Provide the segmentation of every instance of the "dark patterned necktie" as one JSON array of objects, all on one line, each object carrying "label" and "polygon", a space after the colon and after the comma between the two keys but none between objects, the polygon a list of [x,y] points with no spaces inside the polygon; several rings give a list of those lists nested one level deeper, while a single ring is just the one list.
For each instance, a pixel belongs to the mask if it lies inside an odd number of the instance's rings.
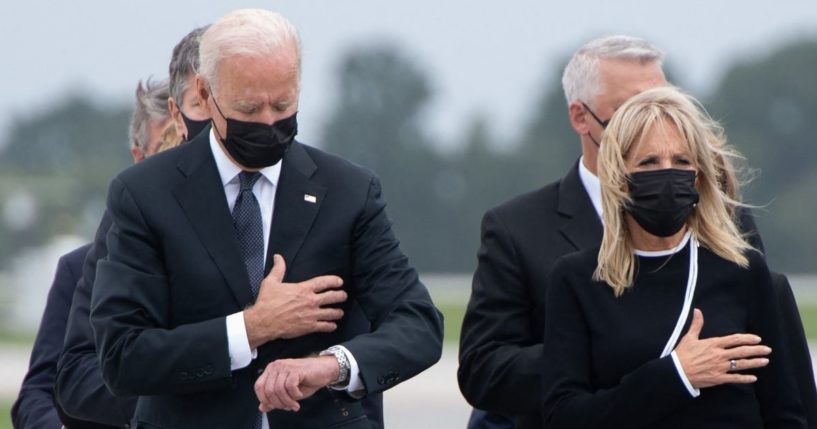
[{"label": "dark patterned necktie", "polygon": [[[252,191],[254,185],[261,176],[259,172],[243,172],[239,173],[240,190],[235,202],[232,214],[241,249],[241,253],[245,264],[250,282],[251,290],[254,298],[257,296],[263,276],[264,258],[264,245],[263,228],[260,207],[258,202]],[[253,423],[252,429],[262,429],[263,413],[258,413]]]},{"label": "dark patterned necktie", "polygon": [[264,258],[264,242],[262,221],[259,203],[252,191],[254,185],[261,176],[260,172],[241,172],[239,176],[240,182],[240,190],[235,202],[233,210],[234,225],[237,233],[241,249],[241,253],[247,270],[253,297],[257,296],[263,276]]}]

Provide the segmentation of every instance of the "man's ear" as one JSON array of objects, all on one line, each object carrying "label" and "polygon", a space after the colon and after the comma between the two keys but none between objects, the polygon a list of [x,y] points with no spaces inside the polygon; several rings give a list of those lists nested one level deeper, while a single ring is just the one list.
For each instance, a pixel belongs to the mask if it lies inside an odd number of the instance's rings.
[{"label": "man's ear", "polygon": [[179,108],[173,97],[168,97],[168,108],[170,115],[171,119],[175,126],[177,135],[181,136],[187,141],[187,130]]},{"label": "man's ear", "polygon": [[131,146],[131,152],[134,163],[138,163],[145,159],[145,157],[142,151],[142,150],[135,146]]},{"label": "man's ear", "polygon": [[198,95],[202,102],[206,104],[210,97],[210,93],[209,88],[205,83],[205,82],[201,75],[197,74],[195,79],[196,85],[196,90]]},{"label": "man's ear", "polygon": [[587,120],[588,116],[587,111],[579,101],[571,101],[568,106],[568,114],[571,125],[578,135],[586,135],[589,131],[588,122]]}]

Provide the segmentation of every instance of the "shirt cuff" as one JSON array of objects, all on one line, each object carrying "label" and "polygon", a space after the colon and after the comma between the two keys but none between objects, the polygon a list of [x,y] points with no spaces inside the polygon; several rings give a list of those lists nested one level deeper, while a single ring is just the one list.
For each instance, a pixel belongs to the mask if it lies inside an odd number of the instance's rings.
[{"label": "shirt cuff", "polygon": [[675,351],[672,351],[670,355],[672,359],[678,374],[680,378],[687,390],[693,398],[700,396],[700,389],[694,388],[689,381],[682,367]]},{"label": "shirt cuff", "polygon": [[330,386],[331,389],[339,391],[346,391],[351,396],[356,399],[365,396],[366,391],[360,375],[359,367],[354,357],[348,349],[341,345],[336,346],[345,354],[349,362],[350,368],[349,381],[346,386]]},{"label": "shirt cuff", "polygon": [[257,349],[250,349],[250,347],[245,325],[243,311],[226,316],[226,323],[228,346],[230,361],[230,369],[233,371],[246,367],[257,357]]}]

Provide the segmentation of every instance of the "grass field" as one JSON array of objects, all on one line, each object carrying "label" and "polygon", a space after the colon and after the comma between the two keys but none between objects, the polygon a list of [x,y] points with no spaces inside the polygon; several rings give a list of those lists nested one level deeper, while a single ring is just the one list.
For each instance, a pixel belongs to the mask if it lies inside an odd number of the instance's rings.
[{"label": "grass field", "polygon": [[11,405],[14,399],[12,398],[0,398],[0,429],[12,429],[12,426],[10,416]]}]

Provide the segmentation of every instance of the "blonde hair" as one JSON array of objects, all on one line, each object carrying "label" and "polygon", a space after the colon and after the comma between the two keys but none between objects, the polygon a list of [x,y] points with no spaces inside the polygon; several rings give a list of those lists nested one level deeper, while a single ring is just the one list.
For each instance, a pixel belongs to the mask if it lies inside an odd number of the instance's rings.
[{"label": "blonde hair", "polygon": [[172,148],[178,146],[183,142],[183,138],[177,132],[176,125],[172,120],[164,129],[161,134],[160,139],[160,143],[156,153],[159,153]]},{"label": "blonde hair", "polygon": [[740,158],[739,153],[728,145],[721,126],[711,118],[695,99],[672,86],[663,86],[646,91],[630,99],[616,111],[604,133],[597,162],[603,209],[604,234],[593,279],[605,282],[613,288],[616,296],[620,296],[633,282],[636,270],[636,261],[632,240],[625,221],[625,207],[631,202],[627,190],[628,176],[626,160],[653,127],[674,127],[688,147],[697,176],[696,185],[700,200],[687,221],[687,225],[700,244],[718,255],[743,267],[749,264],[744,252],[751,247],[740,233],[735,221],[735,209],[743,205],[738,199],[738,184],[731,159]]}]

